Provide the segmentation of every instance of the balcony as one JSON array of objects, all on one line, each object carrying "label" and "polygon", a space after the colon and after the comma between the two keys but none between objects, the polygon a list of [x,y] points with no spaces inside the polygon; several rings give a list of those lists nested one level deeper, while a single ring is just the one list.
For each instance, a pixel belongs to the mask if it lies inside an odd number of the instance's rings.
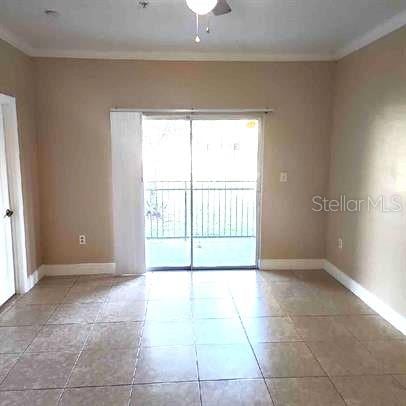
[{"label": "balcony", "polygon": [[166,268],[187,267],[191,265],[198,268],[213,267],[241,267],[256,266],[256,182],[248,181],[194,181],[192,190],[188,181],[156,181],[146,183],[144,195],[145,201],[145,228],[147,268]]}]

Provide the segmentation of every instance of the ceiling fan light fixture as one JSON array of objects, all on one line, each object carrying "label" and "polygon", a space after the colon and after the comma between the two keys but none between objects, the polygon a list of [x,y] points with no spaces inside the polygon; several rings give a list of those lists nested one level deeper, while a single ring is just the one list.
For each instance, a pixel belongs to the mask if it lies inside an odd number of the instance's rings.
[{"label": "ceiling fan light fixture", "polygon": [[199,15],[203,15],[207,14],[213,10],[216,7],[218,0],[186,0],[186,2],[189,8],[195,13]]}]

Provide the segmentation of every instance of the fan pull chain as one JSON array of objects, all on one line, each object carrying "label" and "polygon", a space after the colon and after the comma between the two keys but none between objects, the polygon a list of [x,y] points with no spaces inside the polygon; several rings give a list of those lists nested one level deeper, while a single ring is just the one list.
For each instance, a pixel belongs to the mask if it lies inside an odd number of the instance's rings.
[{"label": "fan pull chain", "polygon": [[199,16],[196,12],[196,34],[195,41],[196,43],[200,43],[201,39],[200,41],[199,32]]}]

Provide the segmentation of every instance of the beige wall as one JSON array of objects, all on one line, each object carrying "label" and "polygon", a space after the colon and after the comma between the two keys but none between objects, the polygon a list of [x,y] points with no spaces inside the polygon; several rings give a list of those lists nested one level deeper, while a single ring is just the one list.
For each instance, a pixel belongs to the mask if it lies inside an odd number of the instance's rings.
[{"label": "beige wall", "polygon": [[[38,90],[38,124],[40,145],[41,209],[41,234],[44,264],[57,264],[92,262],[108,262],[113,260],[109,110],[113,107],[132,108],[249,108],[268,107],[275,108],[276,112],[267,118],[265,140],[263,213],[262,230],[262,258],[323,258],[325,254],[325,217],[311,212],[311,196],[326,193],[328,178],[329,143],[332,108],[331,104],[333,64],[327,63],[149,62],[57,59],[41,59],[35,59]],[[279,184],[279,171],[289,171],[289,184]],[[88,236],[88,245],[78,246],[78,236],[81,232]]]},{"label": "beige wall", "polygon": [[[331,146],[330,189],[330,197],[345,194],[352,198],[366,198],[370,195],[375,197],[382,194],[387,198],[393,195],[400,195],[406,205],[406,27],[339,61],[336,70],[333,131]],[[327,256],[330,261],[403,315],[406,315],[406,212],[398,213],[383,213],[378,210],[369,211],[365,210],[359,214],[330,214],[328,221],[327,246]],[[337,240],[340,236],[344,241],[344,250],[337,250]]]},{"label": "beige wall", "polygon": [[0,40],[0,93],[6,94],[16,97],[22,171],[23,194],[25,211],[26,231],[27,234],[26,239],[28,254],[28,273],[31,273],[39,267],[42,263],[40,241],[40,223],[38,183],[37,152],[37,146],[35,112],[35,85],[33,61],[22,53],[6,43]]}]

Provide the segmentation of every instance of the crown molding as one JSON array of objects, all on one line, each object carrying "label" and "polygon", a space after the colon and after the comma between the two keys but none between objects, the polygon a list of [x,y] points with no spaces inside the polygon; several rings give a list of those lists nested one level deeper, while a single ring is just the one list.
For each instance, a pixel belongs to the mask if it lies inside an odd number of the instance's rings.
[{"label": "crown molding", "polygon": [[335,59],[338,60],[360,49],[365,47],[383,37],[401,28],[406,25],[406,10],[381,23],[373,29],[369,31],[365,34],[351,41],[335,53]]},{"label": "crown molding", "polygon": [[0,39],[1,39],[29,56],[33,56],[34,52],[34,50],[27,42],[23,40],[0,24]]},{"label": "crown molding", "polygon": [[67,58],[117,60],[146,60],[169,61],[220,61],[261,62],[288,62],[311,61],[330,61],[334,60],[333,54],[272,54],[264,53],[260,54],[246,53],[202,53],[188,52],[184,53],[174,52],[110,52],[83,50],[34,50],[32,56],[37,57]]}]

